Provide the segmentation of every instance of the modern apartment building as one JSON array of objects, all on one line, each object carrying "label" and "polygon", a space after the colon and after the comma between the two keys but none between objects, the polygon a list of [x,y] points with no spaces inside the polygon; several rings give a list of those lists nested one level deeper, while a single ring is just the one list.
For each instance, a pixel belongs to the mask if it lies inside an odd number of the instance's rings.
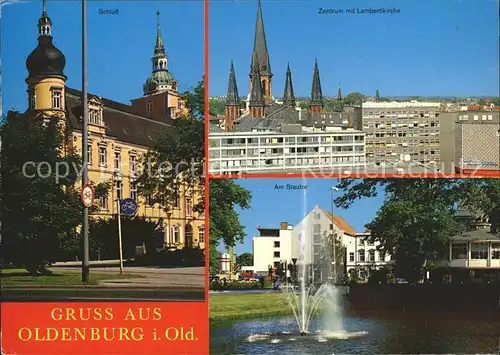
[{"label": "modern apartment building", "polygon": [[456,112],[443,113],[441,119],[441,150],[440,148],[441,162],[445,173],[456,173],[473,174],[485,176],[500,177],[500,111],[460,111]]},{"label": "modern apartment building", "polygon": [[440,125],[441,103],[410,101],[408,102],[369,102],[363,103],[362,119],[363,123],[363,130],[366,134],[366,143],[367,163],[383,164],[400,161],[411,162],[431,166],[439,165],[440,153]]},{"label": "modern apartment building", "polygon": [[351,129],[334,128],[334,127],[320,129],[304,127],[300,125],[286,125],[276,130],[261,130],[256,127],[261,122],[257,119],[253,119],[256,128],[245,132],[236,131],[232,132],[211,132],[209,136],[209,174],[223,174],[281,172],[319,171],[324,172],[332,171],[341,172],[348,171],[365,165],[365,148],[364,133]]}]

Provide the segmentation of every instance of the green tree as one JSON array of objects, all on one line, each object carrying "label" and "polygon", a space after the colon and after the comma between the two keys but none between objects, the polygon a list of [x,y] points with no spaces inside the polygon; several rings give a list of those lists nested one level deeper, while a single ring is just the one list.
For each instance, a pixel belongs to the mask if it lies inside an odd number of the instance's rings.
[{"label": "green tree", "polygon": [[500,106],[500,97],[493,97],[489,100],[496,106]]},{"label": "green tree", "polygon": [[307,100],[302,101],[298,102],[300,108],[303,109],[308,109],[309,107],[309,101]]},{"label": "green tree", "polygon": [[224,113],[225,109],[225,102],[222,100],[210,98],[209,101],[209,113],[212,115],[216,116],[221,115]]},{"label": "green tree", "polygon": [[484,106],[485,104],[485,100],[481,98],[482,99],[479,99],[477,103],[479,104],[477,105]]},{"label": "green tree", "polygon": [[358,92],[354,92],[347,95],[343,98],[343,103],[346,105],[352,105],[356,104],[361,101],[362,102],[364,98],[364,95]]},{"label": "green tree", "polygon": [[360,181],[351,179],[342,179],[337,187],[347,190],[345,194],[335,200],[335,204],[339,207],[347,208],[354,200],[365,197],[372,197],[377,195],[381,189],[385,190],[385,200],[374,220],[365,226],[371,231],[370,241],[380,241],[380,251],[392,254],[395,259],[395,275],[414,283],[420,279],[428,261],[440,257],[449,242],[449,238],[459,232],[461,227],[455,217],[457,202],[462,200],[466,181],[450,179],[388,179],[384,180],[368,179]]},{"label": "green tree", "polygon": [[[161,219],[155,222],[139,216],[128,217],[123,215],[121,219],[123,252],[124,258],[130,258],[136,256],[136,246],[144,246],[147,253],[154,253],[157,248],[163,247],[164,239],[164,233],[163,222]],[[119,257],[118,236],[118,223],[117,216],[112,217],[114,218],[91,220],[90,227],[91,252],[93,259],[99,255],[101,259],[115,259]]]},{"label": "green tree", "polygon": [[241,267],[244,266],[253,266],[253,254],[248,252],[240,254],[236,258],[236,268],[237,270],[241,270]]},{"label": "green tree", "polygon": [[203,169],[204,153],[204,83],[202,79],[196,88],[184,94],[190,114],[188,117],[180,118],[175,120],[172,127],[159,132],[155,138],[154,145],[145,155],[142,161],[144,168],[138,180],[140,187],[139,191],[141,195],[149,195],[156,202],[168,205],[177,196],[181,182],[188,188],[197,187],[200,194],[200,198],[195,210],[204,211],[204,173]]},{"label": "green tree", "polygon": [[205,97],[204,76],[197,84],[197,86],[187,91],[182,94],[183,99],[186,100],[186,104],[189,111],[188,115],[196,119],[200,120],[204,118],[205,108]]},{"label": "green tree", "polygon": [[2,221],[2,246],[3,262],[26,268],[32,274],[47,272],[47,265],[56,261],[63,255],[79,247],[79,238],[76,229],[81,219],[81,204],[79,200],[79,192],[74,189],[81,163],[80,158],[71,152],[64,149],[65,144],[70,138],[67,132],[63,132],[56,119],[45,123],[11,111],[7,116],[5,124],[0,128],[2,143],[0,174],[1,179],[0,192],[0,213]]},{"label": "green tree", "polygon": [[235,209],[236,205],[241,209],[246,209],[250,207],[251,197],[251,192],[238,185],[232,179],[218,179],[210,181],[209,190],[209,216],[210,258],[210,266],[211,270],[215,270],[218,266],[218,261],[211,258],[216,255],[216,248],[221,243],[228,247],[231,247],[242,241],[245,236],[244,226],[241,225],[238,213]]}]

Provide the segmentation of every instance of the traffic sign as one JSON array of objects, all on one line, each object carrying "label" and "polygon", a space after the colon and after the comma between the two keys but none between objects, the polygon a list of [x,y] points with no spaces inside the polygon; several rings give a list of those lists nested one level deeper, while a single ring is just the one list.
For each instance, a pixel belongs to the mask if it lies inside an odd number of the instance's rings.
[{"label": "traffic sign", "polygon": [[134,199],[130,198],[127,198],[120,201],[120,210],[121,214],[128,215],[132,215],[136,212],[138,207],[137,203]]},{"label": "traffic sign", "polygon": [[81,200],[82,204],[86,207],[91,207],[94,201],[94,189],[91,184],[86,184],[82,187],[81,194]]}]

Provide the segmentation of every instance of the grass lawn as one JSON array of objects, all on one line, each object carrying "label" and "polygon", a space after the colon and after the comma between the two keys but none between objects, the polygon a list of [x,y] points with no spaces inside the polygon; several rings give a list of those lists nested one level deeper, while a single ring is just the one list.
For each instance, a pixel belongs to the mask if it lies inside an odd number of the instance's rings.
[{"label": "grass lawn", "polygon": [[291,308],[289,307],[286,294],[279,292],[271,292],[267,293],[237,293],[214,295],[209,296],[210,321],[216,322],[229,320],[259,318],[261,319],[267,317],[293,314]]},{"label": "grass lawn", "polygon": [[[0,281],[2,286],[26,286],[30,285],[37,286],[69,286],[82,285],[80,272],[70,271],[62,271],[55,270],[53,275],[34,276],[30,275],[26,270],[20,269],[5,269],[0,271],[1,280]],[[91,270],[90,275],[90,280],[89,284],[94,285],[98,284],[99,281],[104,280],[131,278],[141,278],[141,275],[123,274],[124,275],[116,274],[93,273]]]}]

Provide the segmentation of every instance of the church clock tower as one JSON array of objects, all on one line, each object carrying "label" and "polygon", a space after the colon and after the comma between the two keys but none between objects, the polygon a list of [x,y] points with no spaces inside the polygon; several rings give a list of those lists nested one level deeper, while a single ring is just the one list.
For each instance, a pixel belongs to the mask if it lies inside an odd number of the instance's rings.
[{"label": "church clock tower", "polygon": [[28,86],[29,108],[29,114],[33,117],[37,117],[46,119],[51,118],[65,119],[65,83],[67,78],[63,73],[66,62],[65,57],[62,52],[53,45],[52,28],[52,22],[46,11],[46,1],[43,0],[42,13],[38,23],[38,45],[27,58],[26,65],[29,74],[26,80]]}]

